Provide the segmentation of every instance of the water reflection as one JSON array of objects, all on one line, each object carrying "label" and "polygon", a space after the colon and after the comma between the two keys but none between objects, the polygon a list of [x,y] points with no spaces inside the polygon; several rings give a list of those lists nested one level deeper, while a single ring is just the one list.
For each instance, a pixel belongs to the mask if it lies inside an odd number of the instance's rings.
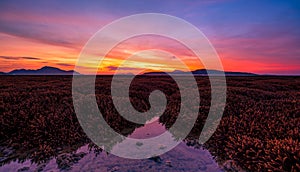
[{"label": "water reflection", "polygon": [[142,127],[136,128],[132,134],[127,137],[121,142],[114,145],[111,151],[112,154],[117,155],[121,155],[121,157],[127,157],[133,159],[143,159],[139,157],[149,157],[149,158],[157,156],[163,154],[168,151],[171,150],[174,146],[179,144],[176,138],[167,130],[165,128],[163,124],[159,123],[159,117],[155,117],[149,121]]},{"label": "water reflection", "polygon": [[159,117],[155,117],[151,120],[146,122],[146,125],[142,127],[140,127],[134,130],[134,132],[127,136],[130,138],[140,139],[151,138],[159,135],[167,131],[165,127],[162,123],[159,122]]},{"label": "water reflection", "polygon": [[[90,142],[83,144],[79,144],[73,147],[74,148],[67,147],[57,152],[57,154],[43,161],[35,162],[29,158],[25,158],[20,154],[12,154],[14,155],[7,154],[1,157],[1,164],[0,171],[58,171],[62,170],[83,171],[125,171],[129,170],[136,171],[145,171],[149,170],[156,171],[183,171],[181,170],[190,171],[221,171],[211,154],[199,144],[194,144],[190,146],[191,140],[189,141],[180,143],[179,145],[170,151],[160,156],[155,156],[152,158],[141,160],[132,160],[118,157],[111,154],[108,154],[98,147]],[[167,132],[171,135],[166,129],[164,124],[159,122],[159,118],[157,117],[150,121],[149,121],[143,126],[135,128],[128,136],[130,138],[148,138],[157,136],[162,133]],[[126,143],[126,139],[114,145],[112,151],[118,151],[118,147]],[[1,145],[1,152],[9,151],[11,148]],[[132,145],[132,149],[139,149],[143,144],[136,143],[135,145]],[[165,149],[164,145],[153,145],[160,149]]]}]

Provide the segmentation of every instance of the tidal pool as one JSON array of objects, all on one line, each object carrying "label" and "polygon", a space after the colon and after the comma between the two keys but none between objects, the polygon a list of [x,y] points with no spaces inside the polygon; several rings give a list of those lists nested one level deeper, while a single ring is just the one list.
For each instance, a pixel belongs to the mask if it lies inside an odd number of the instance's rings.
[{"label": "tidal pool", "polygon": [[[207,150],[200,145],[196,144],[192,146],[188,146],[185,142],[181,142],[180,144],[170,151],[159,156],[154,156],[151,158],[139,160],[121,158],[112,154],[109,154],[97,148],[89,146],[90,143],[80,146],[77,150],[70,152],[63,150],[56,156],[39,163],[32,162],[30,159],[25,160],[20,160],[17,158],[11,161],[5,161],[8,157],[2,157],[0,171],[102,171],[169,171],[222,171],[208,150]],[[165,132],[168,132],[163,124],[159,123],[158,117],[146,123],[144,126],[135,129],[128,137],[131,138],[149,138],[157,136]],[[113,151],[117,151],[118,147],[126,142],[126,139],[121,142],[113,146]],[[141,143],[137,143],[133,149],[138,149],[144,145]],[[158,147],[158,149],[164,149],[165,145],[152,145]],[[2,163],[4,162],[10,162],[8,163]]]}]

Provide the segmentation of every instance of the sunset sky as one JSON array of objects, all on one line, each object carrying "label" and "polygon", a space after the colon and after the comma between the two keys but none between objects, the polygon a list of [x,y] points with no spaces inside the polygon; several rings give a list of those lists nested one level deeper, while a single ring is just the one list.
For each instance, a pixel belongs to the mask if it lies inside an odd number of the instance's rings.
[{"label": "sunset sky", "polygon": [[[294,0],[269,1],[251,0],[208,0],[196,1],[156,0],[148,1],[142,0],[130,1],[126,0],[104,1],[62,1],[52,0],[34,1],[28,0],[24,1],[0,0],[0,71],[7,72],[16,69],[36,69],[46,66],[52,66],[67,70],[73,69],[82,48],[92,35],[107,24],[121,17],[141,13],[162,13],[172,15],[186,20],[200,29],[212,43],[219,55],[226,71],[239,71],[265,74],[300,75],[300,1]],[[201,64],[195,63],[194,55],[186,50],[176,41],[154,36],[145,36],[128,40],[117,46],[108,54],[103,66],[99,69],[101,73],[109,74],[114,72],[123,59],[138,51],[154,48],[172,52],[176,57],[157,54],[152,54],[151,58],[143,58],[137,61],[130,62],[128,67],[123,67],[124,73],[128,73],[139,67],[154,70],[181,70],[180,66],[171,63],[172,59],[177,57],[183,60],[191,69],[202,68]],[[159,64],[161,60],[170,62],[168,67]]]}]

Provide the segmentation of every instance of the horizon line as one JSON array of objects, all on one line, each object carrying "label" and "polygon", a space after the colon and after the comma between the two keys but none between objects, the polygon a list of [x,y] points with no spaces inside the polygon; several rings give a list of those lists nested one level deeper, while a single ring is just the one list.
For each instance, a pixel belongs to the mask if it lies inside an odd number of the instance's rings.
[{"label": "horizon line", "polygon": [[[191,72],[199,70],[204,70],[219,71],[224,72],[224,75],[226,72],[230,72],[245,73],[252,74],[260,76],[300,76],[300,74],[267,74],[269,73],[260,74],[252,72],[236,71],[229,71],[223,70],[211,69],[199,68],[201,69],[197,69],[190,71],[174,70],[170,72],[174,72],[176,71],[187,72]],[[48,67],[49,68],[54,68],[59,69],[65,72],[75,72],[80,74],[78,75],[82,75],[91,76],[94,74],[83,74],[78,72],[74,70],[74,68],[71,70],[67,70],[56,67],[46,65],[37,69],[33,69],[17,68],[12,70],[8,72],[4,72],[0,71],[0,73],[4,74],[5,75],[12,75],[8,73],[10,73],[17,70],[24,70],[31,71],[29,70],[36,71],[40,69]],[[101,75],[99,76],[104,76],[121,75],[136,75],[132,73],[117,74],[113,74],[97,73],[96,76]],[[163,72],[168,73],[165,71],[149,71],[151,72],[147,72],[140,74],[139,74],[135,76],[143,75],[147,73],[156,73]],[[59,74],[54,74],[48,73],[50,74],[34,74],[37,75],[61,75]],[[147,74],[150,75],[161,75],[159,74]],[[173,74],[176,75],[185,75],[183,74]],[[196,75],[204,75],[202,74],[193,74]],[[164,75],[163,73],[162,75]]]}]

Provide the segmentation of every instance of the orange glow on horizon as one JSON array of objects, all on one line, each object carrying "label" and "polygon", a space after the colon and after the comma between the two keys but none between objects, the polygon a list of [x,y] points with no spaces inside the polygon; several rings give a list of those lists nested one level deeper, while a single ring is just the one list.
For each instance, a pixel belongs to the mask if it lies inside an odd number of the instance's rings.
[{"label": "orange glow on horizon", "polygon": [[[80,43],[73,47],[69,47],[58,45],[52,45],[5,34],[0,34],[0,38],[7,43],[0,46],[0,69],[4,72],[8,72],[17,69],[37,69],[46,66],[51,66],[67,70],[73,70],[81,50],[79,47],[84,45],[84,43]],[[195,55],[187,48],[175,41],[163,37],[155,36],[142,36],[127,40],[115,47],[106,55],[101,67],[90,65],[83,66],[85,67],[88,75],[89,68],[92,69],[98,68],[98,74],[106,74],[110,75],[115,73],[115,69],[127,58],[137,52],[149,49],[158,49],[172,53],[186,64],[190,70],[202,69],[204,67]],[[274,64],[251,60],[250,58],[240,60],[235,57],[245,57],[250,55],[237,51],[229,53],[217,48],[225,71],[238,71],[267,74],[270,71],[281,71],[298,70],[298,65],[290,65],[286,68],[280,64]],[[130,73],[134,73],[134,68],[143,68],[149,71],[165,71],[169,72],[175,70],[182,70],[180,66],[172,65],[170,60],[172,57],[167,57],[161,56],[160,59],[155,58],[151,59],[142,58],[133,62],[125,69],[121,69],[124,74]],[[167,68],[166,66],[159,68],[159,60],[164,60],[170,62],[169,66]],[[221,43],[213,41],[213,43],[217,44]]]}]

